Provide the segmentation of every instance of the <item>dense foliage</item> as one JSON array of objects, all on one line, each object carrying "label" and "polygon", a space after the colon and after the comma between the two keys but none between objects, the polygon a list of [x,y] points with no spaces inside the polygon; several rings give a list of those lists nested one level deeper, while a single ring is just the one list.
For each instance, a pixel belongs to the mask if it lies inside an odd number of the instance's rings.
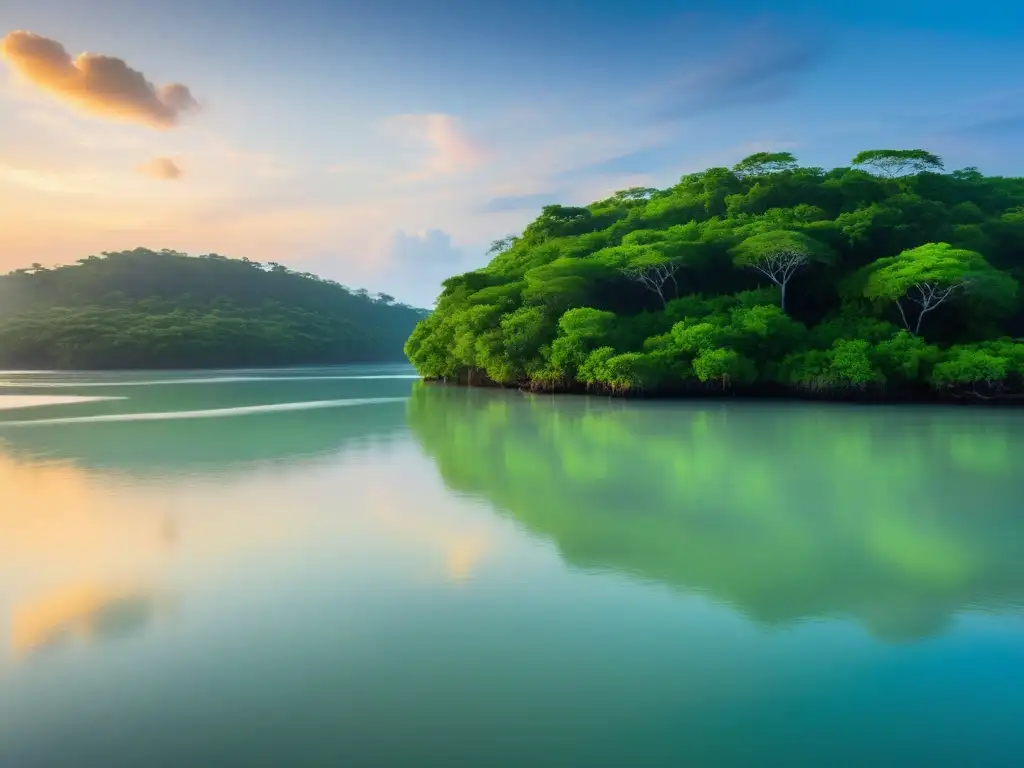
[{"label": "dense foliage", "polygon": [[408,356],[426,378],[560,391],[692,393],[715,391],[791,393],[843,396],[1012,398],[1024,394],[1024,318],[1017,285],[1024,276],[1024,178],[985,177],[973,168],[944,173],[940,158],[921,150],[871,150],[855,156],[852,168],[800,168],[790,153],[758,153],[733,166],[688,175],[667,190],[633,188],[585,207],[547,206],[522,234],[495,241],[488,267],[446,280],[436,311],[420,322],[405,348]]},{"label": "dense foliage", "polygon": [[193,258],[177,252],[139,249],[84,258],[74,265],[49,270],[37,264],[0,277],[0,366],[36,368],[178,368],[328,364],[402,359],[402,344],[424,312],[395,302],[389,295],[370,295],[273,263],[266,266],[245,259],[235,260],[213,254]]}]

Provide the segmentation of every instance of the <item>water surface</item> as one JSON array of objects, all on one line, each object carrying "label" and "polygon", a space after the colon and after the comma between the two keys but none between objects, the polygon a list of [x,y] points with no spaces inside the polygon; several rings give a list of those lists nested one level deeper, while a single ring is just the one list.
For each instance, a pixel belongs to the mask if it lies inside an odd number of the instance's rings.
[{"label": "water surface", "polygon": [[1024,504],[1024,412],[980,409],[737,403],[639,403],[422,386],[401,365],[348,368],[169,374],[0,374],[0,394],[42,399],[0,414],[0,766],[203,766],[1022,765],[1024,758]]}]

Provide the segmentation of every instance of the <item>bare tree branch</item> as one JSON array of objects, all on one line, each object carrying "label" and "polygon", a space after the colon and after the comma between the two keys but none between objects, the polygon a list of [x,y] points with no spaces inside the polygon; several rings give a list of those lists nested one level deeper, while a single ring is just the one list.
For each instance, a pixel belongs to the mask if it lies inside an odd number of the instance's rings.
[{"label": "bare tree branch", "polygon": [[787,284],[798,269],[810,261],[809,255],[803,251],[791,250],[781,250],[766,253],[750,265],[759,271],[780,288],[781,294],[781,309],[785,312],[785,297]]},{"label": "bare tree branch", "polygon": [[487,252],[488,255],[493,255],[502,253],[510,249],[519,239],[519,237],[515,235],[507,235],[492,242]]},{"label": "bare tree branch", "polygon": [[671,279],[676,286],[676,291],[678,295],[678,285],[675,281],[675,273],[680,265],[676,262],[668,261],[661,263],[622,268],[620,271],[629,279],[640,284],[657,295],[661,299],[663,306],[667,306],[667,301],[664,295],[664,284]]},{"label": "bare tree branch", "polygon": [[950,297],[958,288],[964,287],[968,284],[964,281],[943,287],[943,286],[927,282],[921,283],[915,283],[913,287],[917,292],[916,296],[908,290],[906,297],[921,307],[915,327],[915,335],[919,334],[920,327],[924,316],[927,312],[934,310]]}]

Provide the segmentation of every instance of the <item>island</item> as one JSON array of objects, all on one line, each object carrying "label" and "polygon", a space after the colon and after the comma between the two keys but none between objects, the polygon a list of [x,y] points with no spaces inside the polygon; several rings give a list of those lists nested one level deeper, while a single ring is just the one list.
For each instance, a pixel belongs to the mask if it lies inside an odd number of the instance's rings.
[{"label": "island", "polygon": [[169,250],[139,249],[89,256],[72,265],[49,269],[37,264],[0,276],[0,368],[113,370],[118,369],[181,369],[288,366],[403,361],[403,344],[426,311],[395,302],[392,296],[351,289],[308,273],[295,272],[278,263],[266,264],[212,254],[195,257]]},{"label": "island", "polygon": [[447,279],[435,310],[419,322],[404,349],[423,378],[460,384],[517,387],[536,391],[689,396],[713,394],[897,400],[932,399],[983,402],[1017,402],[1024,394],[1024,318],[1017,286],[1024,275],[1024,179],[983,175],[976,167],[947,172],[940,157],[924,150],[865,150],[840,168],[800,167],[790,152],[759,152],[734,165],[686,175],[669,189],[630,188],[581,208],[550,204],[520,233],[493,242],[487,267]]}]

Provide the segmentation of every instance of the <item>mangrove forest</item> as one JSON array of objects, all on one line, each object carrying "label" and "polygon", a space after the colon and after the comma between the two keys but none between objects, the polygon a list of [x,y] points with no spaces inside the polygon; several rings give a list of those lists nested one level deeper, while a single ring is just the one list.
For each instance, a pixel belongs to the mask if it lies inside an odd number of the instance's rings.
[{"label": "mangrove forest", "polygon": [[475,385],[492,385],[545,391],[675,395],[714,394],[771,394],[844,398],[1010,400],[1024,396],[1024,310],[1018,288],[1024,273],[1024,179],[982,175],[975,167],[948,172],[938,155],[915,149],[863,151],[841,168],[801,167],[790,152],[756,153],[733,166],[689,174],[669,189],[630,188],[583,207],[547,205],[522,233],[494,241],[488,266],[447,280],[434,312],[421,320],[404,348],[423,378]]}]

